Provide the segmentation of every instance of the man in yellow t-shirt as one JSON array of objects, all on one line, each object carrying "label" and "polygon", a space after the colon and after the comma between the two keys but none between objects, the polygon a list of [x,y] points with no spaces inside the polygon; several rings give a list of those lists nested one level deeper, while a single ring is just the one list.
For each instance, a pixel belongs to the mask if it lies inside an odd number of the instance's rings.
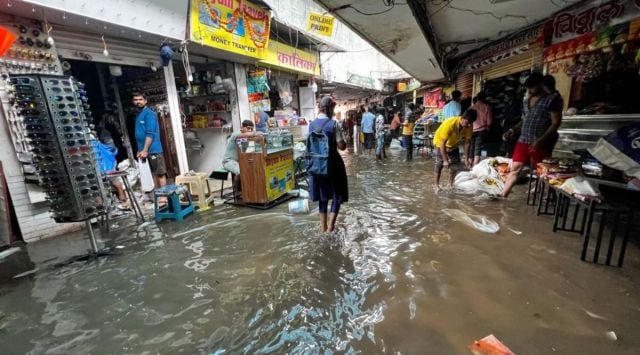
[{"label": "man in yellow t-shirt", "polygon": [[435,133],[433,143],[436,149],[435,169],[436,177],[436,190],[440,190],[440,178],[443,167],[448,168],[453,165],[453,169],[450,171],[449,176],[448,189],[452,188],[453,182],[461,161],[458,146],[461,140],[465,140],[465,151],[466,165],[470,164],[469,158],[470,146],[470,142],[473,134],[473,130],[472,126],[477,117],[477,112],[473,109],[468,109],[462,116],[452,117],[443,121]]}]

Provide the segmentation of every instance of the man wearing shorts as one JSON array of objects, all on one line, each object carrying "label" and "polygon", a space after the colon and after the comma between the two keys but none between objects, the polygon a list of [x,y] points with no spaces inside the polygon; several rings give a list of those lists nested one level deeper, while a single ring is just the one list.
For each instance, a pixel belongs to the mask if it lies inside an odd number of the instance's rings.
[{"label": "man wearing shorts", "polygon": [[479,163],[481,159],[482,151],[486,149],[485,145],[489,137],[489,131],[490,127],[493,122],[493,117],[491,108],[486,101],[486,94],[483,92],[479,92],[476,97],[478,101],[471,107],[477,111],[477,118],[473,125],[473,135],[471,145],[471,153],[468,157],[473,158],[473,166]]},{"label": "man wearing shorts", "polygon": [[523,117],[524,121],[504,134],[504,139],[510,139],[520,130],[520,136],[514,149],[511,170],[504,189],[502,196],[507,197],[518,179],[520,172],[525,164],[530,163],[533,170],[544,158],[550,157],[552,153],[552,142],[556,135],[562,119],[562,100],[556,100],[554,95],[550,95],[545,92],[543,85],[543,76],[539,73],[532,73],[525,83],[529,93],[529,97],[523,108]]},{"label": "man wearing shorts", "polygon": [[154,183],[156,187],[162,187],[166,185],[166,166],[164,160],[157,115],[152,109],[147,106],[147,99],[144,93],[133,93],[133,103],[139,111],[135,120],[135,136],[137,144],[137,157],[148,160],[151,172],[154,178]]},{"label": "man wearing shorts", "polygon": [[461,159],[458,146],[461,140],[465,140],[465,155],[468,162],[470,155],[470,144],[473,133],[472,126],[477,117],[477,112],[473,109],[468,109],[462,116],[452,117],[444,121],[435,132],[433,143],[436,148],[435,152],[436,156],[435,162],[436,184],[436,191],[440,191],[440,180],[442,169],[445,168],[450,169],[448,184],[448,189],[452,188],[453,183],[455,176],[460,168]]},{"label": "man wearing shorts", "polygon": [[375,114],[371,113],[369,107],[365,105],[365,112],[362,117],[361,127],[365,138],[364,145],[365,151],[366,149],[369,155],[374,146],[375,134]]},{"label": "man wearing shorts", "polygon": [[232,134],[228,141],[222,164],[225,169],[235,175],[234,180],[235,189],[238,194],[241,190],[240,177],[240,170],[238,158],[238,151],[237,138],[242,137],[248,137],[254,135],[254,123],[249,120],[244,120],[241,125],[241,131]]}]

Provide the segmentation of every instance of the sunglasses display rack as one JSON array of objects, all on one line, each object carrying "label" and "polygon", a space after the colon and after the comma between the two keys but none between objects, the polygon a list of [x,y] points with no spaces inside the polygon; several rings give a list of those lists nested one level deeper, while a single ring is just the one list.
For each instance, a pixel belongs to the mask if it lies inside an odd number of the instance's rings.
[{"label": "sunglasses display rack", "polygon": [[[61,64],[55,46],[55,42],[48,36],[47,31],[42,22],[35,20],[30,20],[17,17],[7,21],[2,21],[5,28],[12,32],[16,36],[16,40],[4,56],[0,57],[0,75],[5,76],[9,74],[37,74],[60,75],[62,74]],[[7,16],[0,15],[0,20]]]},{"label": "sunglasses display rack", "polygon": [[41,186],[45,189],[53,217],[57,223],[85,221],[105,213],[107,203],[102,180],[99,175],[93,151],[89,127],[91,119],[91,113],[88,109],[86,93],[83,84],[68,76],[17,75],[10,78],[14,90],[15,102],[20,113],[27,143],[31,151]]}]

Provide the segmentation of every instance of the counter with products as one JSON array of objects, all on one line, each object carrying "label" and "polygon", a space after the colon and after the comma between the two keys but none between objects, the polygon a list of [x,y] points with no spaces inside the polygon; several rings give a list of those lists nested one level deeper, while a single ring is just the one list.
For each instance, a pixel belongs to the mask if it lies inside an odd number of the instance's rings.
[{"label": "counter with products", "polygon": [[268,205],[278,200],[294,188],[295,183],[293,157],[293,135],[288,132],[273,132],[266,135],[257,135],[250,137],[239,137],[237,141],[243,202],[247,204]]}]

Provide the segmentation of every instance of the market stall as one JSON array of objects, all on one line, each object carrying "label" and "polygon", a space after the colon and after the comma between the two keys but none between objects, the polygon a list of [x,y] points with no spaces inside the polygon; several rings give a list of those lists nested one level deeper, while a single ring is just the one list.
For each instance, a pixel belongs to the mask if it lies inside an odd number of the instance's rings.
[{"label": "market stall", "polygon": [[288,131],[273,131],[268,134],[237,138],[238,152],[242,190],[242,203],[249,206],[264,208],[268,208],[289,198],[288,192],[295,187],[295,181],[293,143],[293,137]]},{"label": "market stall", "polygon": [[[590,148],[602,137],[618,128],[640,120],[640,102],[637,98],[637,89],[640,85],[640,9],[634,1],[618,0],[603,4],[597,1],[590,1],[577,8],[559,13],[553,19],[553,31],[551,37],[551,45],[546,48],[544,54],[545,70],[556,78],[557,89],[564,98],[565,112],[562,125],[559,131],[560,138],[553,155],[564,156],[575,156],[574,150]],[[585,14],[593,14],[575,26],[576,20]]]}]

